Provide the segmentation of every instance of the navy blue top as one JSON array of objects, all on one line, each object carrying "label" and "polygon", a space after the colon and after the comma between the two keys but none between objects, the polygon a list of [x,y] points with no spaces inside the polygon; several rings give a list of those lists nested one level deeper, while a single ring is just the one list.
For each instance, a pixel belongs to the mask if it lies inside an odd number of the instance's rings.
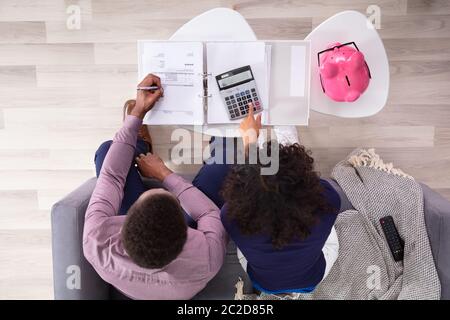
[{"label": "navy blue top", "polygon": [[324,189],[324,196],[337,211],[322,214],[318,224],[311,228],[311,233],[306,239],[292,242],[281,249],[273,249],[270,236],[266,235],[250,236],[245,236],[240,233],[236,223],[227,219],[227,204],[223,206],[221,212],[222,223],[232,239],[248,261],[247,272],[256,287],[265,291],[274,293],[283,292],[299,292],[309,288],[314,288],[323,278],[326,264],[322,250],[337,217],[338,210],[340,206],[340,199],[338,194],[332,186],[326,181],[321,179],[321,184]]}]

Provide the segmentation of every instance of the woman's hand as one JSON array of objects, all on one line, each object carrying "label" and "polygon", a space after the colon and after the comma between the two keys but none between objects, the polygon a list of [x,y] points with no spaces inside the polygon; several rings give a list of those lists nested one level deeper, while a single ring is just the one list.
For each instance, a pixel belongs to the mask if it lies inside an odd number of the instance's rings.
[{"label": "woman's hand", "polygon": [[141,154],[135,158],[140,172],[144,177],[151,177],[156,179],[162,182],[166,177],[172,173],[172,171],[166,167],[166,166],[159,156],[149,153],[145,154],[147,155]]},{"label": "woman's hand", "polygon": [[154,91],[148,90],[137,90],[136,103],[135,107],[133,109],[130,114],[131,114],[140,118],[143,119],[146,113],[152,109],[154,105],[159,99],[163,94],[163,90],[161,84],[160,78],[157,76],[152,74],[148,74],[142,81],[138,86],[143,87],[157,86],[159,89]]},{"label": "woman's hand", "polygon": [[239,128],[241,135],[243,139],[243,143],[246,150],[248,145],[252,143],[256,143],[259,135],[259,131],[262,127],[261,122],[261,114],[258,114],[255,119],[254,114],[254,108],[252,103],[249,103],[249,113],[247,117],[240,123],[240,128]]}]

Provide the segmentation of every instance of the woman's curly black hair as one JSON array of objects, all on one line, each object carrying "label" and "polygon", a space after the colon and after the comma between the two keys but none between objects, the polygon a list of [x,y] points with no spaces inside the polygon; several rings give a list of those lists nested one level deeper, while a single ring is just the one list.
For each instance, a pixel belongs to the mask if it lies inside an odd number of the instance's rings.
[{"label": "woman's curly black hair", "polygon": [[[273,175],[261,175],[261,164],[247,164],[234,166],[225,180],[222,190],[222,195],[227,205],[227,219],[236,223],[242,235],[252,235],[261,234],[270,235],[273,247],[279,249],[297,239],[301,240],[310,235],[311,227],[317,223],[320,214],[332,210],[324,196],[318,173],[314,171],[314,160],[304,146],[297,144],[283,146],[279,144],[279,171]],[[266,146],[269,150],[271,142]]]}]

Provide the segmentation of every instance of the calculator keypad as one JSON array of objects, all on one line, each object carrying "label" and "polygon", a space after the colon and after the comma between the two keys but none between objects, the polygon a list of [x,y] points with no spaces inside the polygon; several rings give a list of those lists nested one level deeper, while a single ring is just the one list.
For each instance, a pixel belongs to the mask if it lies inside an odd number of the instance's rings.
[{"label": "calculator keypad", "polygon": [[260,100],[255,88],[249,89],[244,89],[240,92],[229,95],[224,98],[231,119],[236,119],[246,117],[249,111],[248,103],[253,103],[254,108],[253,109],[255,113],[256,113],[262,110]]}]

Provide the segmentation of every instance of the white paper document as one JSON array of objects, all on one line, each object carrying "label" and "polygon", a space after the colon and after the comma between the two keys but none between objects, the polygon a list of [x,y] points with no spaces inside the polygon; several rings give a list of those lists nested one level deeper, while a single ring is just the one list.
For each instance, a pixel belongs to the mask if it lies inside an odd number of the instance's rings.
[{"label": "white paper document", "polygon": [[270,125],[307,125],[309,117],[309,90],[310,68],[310,46],[308,41],[292,41],[286,40],[284,41],[267,41],[268,45],[272,45],[271,58],[271,65],[269,89],[269,100],[270,106],[269,111]]},{"label": "white paper document", "polygon": [[267,88],[268,82],[267,76],[268,74],[266,56],[266,47],[264,42],[208,42],[206,45],[207,65],[207,69],[210,76],[208,79],[208,93],[210,96],[208,99],[207,122],[210,124],[219,123],[238,123],[242,120],[229,120],[228,113],[221,96],[215,78],[215,76],[233,69],[248,65],[251,67],[262,103],[263,108],[268,107],[268,92]]},{"label": "white paper document", "polygon": [[138,51],[140,61],[139,78],[143,79],[147,74],[152,73],[160,77],[164,92],[164,96],[160,99],[152,110],[148,113],[144,119],[144,123],[149,124],[203,124],[204,120],[203,99],[203,80],[202,76],[203,70],[203,44],[200,42],[170,42],[147,41],[138,43],[140,47]]},{"label": "white paper document", "polygon": [[290,79],[290,96],[297,97],[303,97],[305,89],[305,78],[307,73],[301,70],[304,70],[306,55],[306,46],[292,46],[291,49],[290,70],[291,68]]}]

